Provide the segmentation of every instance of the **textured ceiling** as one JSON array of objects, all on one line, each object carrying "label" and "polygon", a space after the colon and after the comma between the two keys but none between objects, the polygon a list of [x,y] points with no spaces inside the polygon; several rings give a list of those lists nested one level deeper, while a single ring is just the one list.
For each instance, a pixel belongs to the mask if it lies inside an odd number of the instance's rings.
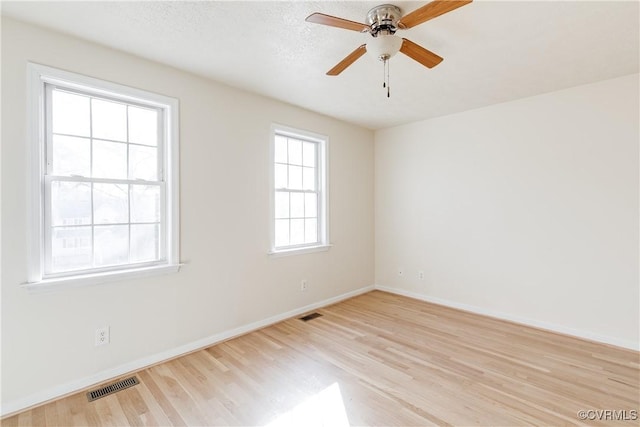
[{"label": "textured ceiling", "polygon": [[[635,1],[477,1],[409,30],[397,33],[444,57],[444,62],[431,70],[401,54],[396,55],[390,62],[391,99],[382,88],[383,64],[366,55],[337,77],[327,77],[325,72],[367,39],[369,35],[305,22],[305,16],[317,11],[363,23],[369,8],[385,2],[321,1],[236,2],[155,2],[2,2],[2,13],[13,18],[50,28],[189,71],[225,83],[373,129],[377,129],[466,110],[632,73],[639,72],[639,3]],[[426,3],[394,1],[405,14]]]}]

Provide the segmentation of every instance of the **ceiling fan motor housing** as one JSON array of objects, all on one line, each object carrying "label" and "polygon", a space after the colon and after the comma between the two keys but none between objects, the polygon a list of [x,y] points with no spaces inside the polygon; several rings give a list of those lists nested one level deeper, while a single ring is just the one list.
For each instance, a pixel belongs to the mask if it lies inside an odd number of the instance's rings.
[{"label": "ceiling fan motor housing", "polygon": [[370,32],[373,37],[377,37],[378,34],[389,35],[393,35],[398,28],[397,24],[402,15],[401,9],[395,5],[385,4],[373,8],[368,12],[366,22],[371,28]]}]

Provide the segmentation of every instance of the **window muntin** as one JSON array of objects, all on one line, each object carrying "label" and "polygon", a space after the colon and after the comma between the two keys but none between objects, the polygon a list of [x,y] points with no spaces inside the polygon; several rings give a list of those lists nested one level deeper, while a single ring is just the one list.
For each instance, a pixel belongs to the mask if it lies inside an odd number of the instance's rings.
[{"label": "window muntin", "polygon": [[29,64],[30,80],[30,189],[30,264],[28,285],[35,284],[92,283],[178,270],[178,103],[175,99],[35,64]]},{"label": "window muntin", "polygon": [[326,245],[325,198],[325,161],[326,139],[316,136],[310,136],[304,133],[276,128],[273,133],[273,208],[272,251],[278,252]]}]

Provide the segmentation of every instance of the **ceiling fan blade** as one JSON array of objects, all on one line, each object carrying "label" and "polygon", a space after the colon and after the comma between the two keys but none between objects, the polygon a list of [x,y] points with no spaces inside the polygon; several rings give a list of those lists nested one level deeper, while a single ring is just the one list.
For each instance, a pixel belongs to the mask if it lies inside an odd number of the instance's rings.
[{"label": "ceiling fan blade", "polygon": [[426,49],[407,39],[403,38],[402,40],[402,44],[399,51],[425,66],[429,68],[432,68],[439,64],[443,59],[443,58],[432,52]]},{"label": "ceiling fan blade", "polygon": [[307,22],[331,26],[360,32],[364,32],[369,31],[370,27],[368,25],[332,16],[320,13],[313,13],[306,18]]},{"label": "ceiling fan blade", "polygon": [[346,57],[330,70],[326,74],[330,76],[334,76],[338,75],[363,55],[366,53],[366,46],[367,45],[363,44],[356,49]]},{"label": "ceiling fan blade", "polygon": [[399,28],[405,29],[413,27],[420,24],[472,2],[472,0],[435,0],[417,9],[401,18],[398,23]]}]

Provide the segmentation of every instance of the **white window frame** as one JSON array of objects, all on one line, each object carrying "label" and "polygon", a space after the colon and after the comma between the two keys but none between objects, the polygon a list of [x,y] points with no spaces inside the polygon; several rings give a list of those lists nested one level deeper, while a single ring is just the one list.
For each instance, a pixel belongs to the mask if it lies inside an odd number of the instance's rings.
[{"label": "white window frame", "polygon": [[[28,192],[28,240],[29,250],[28,279],[24,286],[31,290],[62,286],[94,284],[176,272],[180,269],[179,256],[179,104],[177,99],[33,63],[28,63],[28,168],[27,186]],[[126,102],[137,103],[158,108],[161,114],[163,140],[158,147],[162,152],[162,183],[165,187],[165,204],[161,217],[163,256],[161,261],[138,265],[124,265],[103,269],[47,275],[45,271],[46,253],[45,247],[48,237],[45,214],[47,205],[45,188],[46,174],[47,143],[46,92],[51,85],[100,97],[113,98]]]},{"label": "white window frame", "polygon": [[[271,127],[270,140],[269,171],[270,217],[270,248],[268,252],[271,256],[291,255],[323,251],[328,250],[331,246],[329,238],[329,207],[328,174],[329,167],[328,163],[329,137],[312,132],[274,123]],[[276,135],[281,135],[317,143],[317,164],[318,210],[318,243],[297,245],[284,248],[276,248],[275,240],[275,140]]]}]

